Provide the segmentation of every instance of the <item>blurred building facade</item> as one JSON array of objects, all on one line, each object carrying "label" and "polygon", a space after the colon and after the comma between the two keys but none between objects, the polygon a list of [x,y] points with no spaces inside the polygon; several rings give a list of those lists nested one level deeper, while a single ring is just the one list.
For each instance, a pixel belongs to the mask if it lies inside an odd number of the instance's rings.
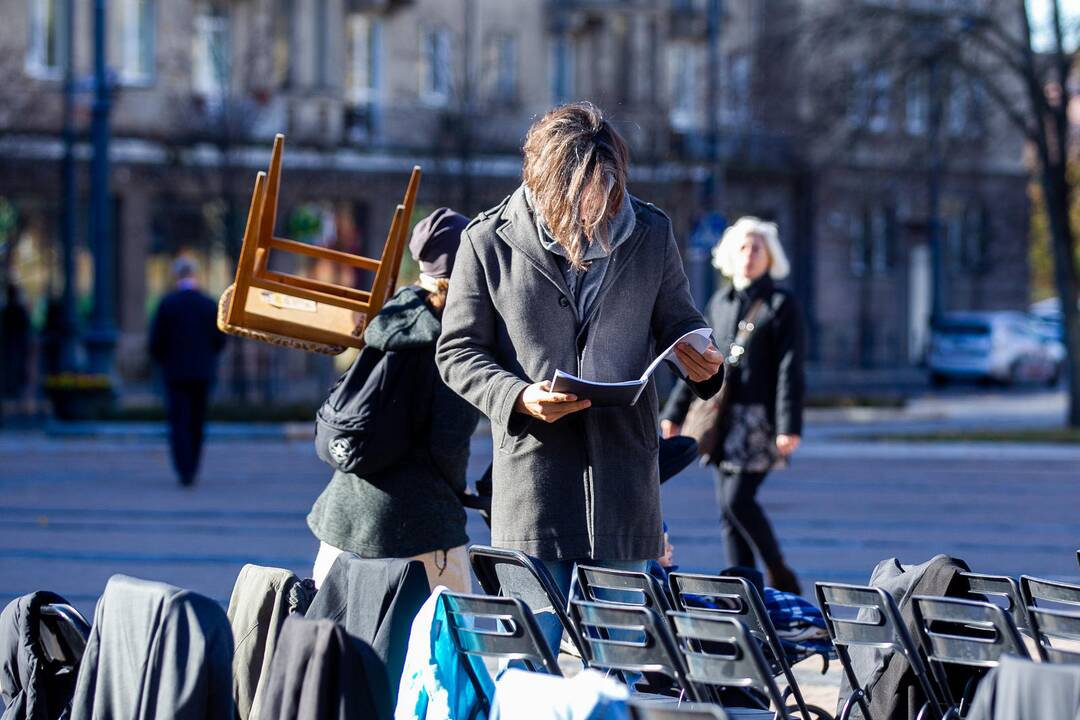
[{"label": "blurred building facade", "polygon": [[[703,248],[716,237],[703,229],[707,212],[729,220],[749,213],[775,220],[794,264],[791,284],[808,314],[813,366],[831,370],[908,367],[923,357],[931,299],[926,157],[928,109],[925,79],[914,73],[900,79],[854,56],[849,111],[842,122],[820,129],[826,93],[816,86],[813,70],[774,29],[820,5],[810,0],[510,0],[110,0],[109,62],[115,77],[112,147],[120,375],[133,386],[149,377],[144,340],[149,314],[168,285],[168,261],[182,251],[201,259],[204,285],[214,294],[229,283],[255,170],[266,166],[274,132],[287,134],[279,234],[371,255],[378,252],[412,164],[425,168],[418,213],[446,204],[472,214],[496,203],[520,181],[520,146],[530,121],[557,103],[585,98],[602,107],[631,143],[635,165],[631,190],[670,213],[697,296],[703,301],[716,283]],[[1027,252],[1028,208],[1022,138],[1010,130],[974,85],[957,82],[946,99],[943,131],[949,138],[948,162],[940,168],[944,309],[1019,308],[1028,302]],[[45,297],[60,292],[58,225],[63,32],[63,0],[3,0],[5,22],[0,28],[0,64],[8,81],[0,90],[0,204],[14,210],[4,260],[41,315]],[[319,397],[335,370],[327,359],[236,340],[229,348],[222,390],[249,398]],[[80,78],[90,74],[90,2],[76,4],[75,64]],[[77,277],[80,296],[88,298],[92,272],[89,252],[80,248]],[[89,145],[79,144],[82,202]],[[81,126],[89,116],[88,93],[77,104]]]}]

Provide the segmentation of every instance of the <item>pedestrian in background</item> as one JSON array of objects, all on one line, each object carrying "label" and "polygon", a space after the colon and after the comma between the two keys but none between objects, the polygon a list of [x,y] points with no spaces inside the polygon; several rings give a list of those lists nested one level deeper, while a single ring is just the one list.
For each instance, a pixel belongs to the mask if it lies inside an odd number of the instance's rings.
[{"label": "pedestrian in background", "polygon": [[[590,408],[589,400],[551,391],[549,380],[559,368],[591,380],[612,382],[638,377],[657,354],[687,332],[708,326],[692,301],[669,219],[659,209],[628,194],[629,151],[622,137],[593,104],[576,102],[550,111],[529,129],[524,148],[523,184],[500,205],[480,215],[465,232],[447,302],[436,358],[444,381],[490,418],[495,446],[491,519],[492,545],[520,550],[540,559],[567,596],[576,561],[639,571],[664,552],[659,489],[657,395],[651,382],[635,406]],[[721,354],[712,345],[701,354],[685,343],[676,351],[698,394],[708,398],[720,387]],[[558,653],[561,626],[551,613],[537,618],[550,646]]]},{"label": "pedestrian in background", "polygon": [[[466,549],[466,514],[460,498],[465,492],[471,438],[480,414],[439,379],[434,355],[455,256],[468,218],[447,208],[440,208],[417,224],[410,239],[410,252],[421,268],[419,282],[399,289],[364,329],[365,351],[386,353],[380,362],[395,362],[408,373],[394,387],[407,387],[425,396],[408,398],[409,408],[424,408],[414,417],[404,418],[415,424],[393,431],[413,434],[406,453],[387,467],[364,477],[338,469],[307,517],[309,527],[321,543],[312,574],[318,587],[341,552],[348,551],[365,558],[409,558],[423,561],[431,588],[441,584],[456,592],[470,592],[472,588]],[[388,415],[382,422],[393,422]]]},{"label": "pedestrian in background", "polygon": [[0,346],[2,353],[0,360],[3,382],[3,399],[15,401],[16,411],[21,409],[28,383],[31,326],[29,313],[22,301],[18,286],[13,282],[8,282],[6,293],[6,301],[0,319]]},{"label": "pedestrian in background", "polygon": [[194,483],[200,462],[208,398],[216,375],[217,359],[225,344],[225,335],[218,330],[216,323],[217,304],[199,288],[196,278],[197,264],[190,258],[180,257],[172,265],[177,287],[161,300],[151,324],[149,345],[150,355],[160,367],[164,382],[171,453],[174,467],[181,485],[190,486]]},{"label": "pedestrian in background", "polygon": [[[800,590],[795,573],[787,566],[770,523],[755,496],[772,467],[784,465],[801,441],[804,389],[804,339],[800,312],[791,293],[777,286],[775,281],[787,277],[791,268],[781,245],[776,224],[745,216],[725,231],[713,252],[713,264],[730,282],[716,292],[708,303],[707,315],[721,348],[726,350],[726,382],[731,383],[729,406],[720,426],[725,429],[709,462],[717,467],[717,497],[722,511],[721,521],[728,565],[755,567],[755,549],[767,568],[770,587],[797,594]],[[678,436],[692,400],[689,388],[680,383],[670,397],[662,415],[661,426],[664,437]]]}]

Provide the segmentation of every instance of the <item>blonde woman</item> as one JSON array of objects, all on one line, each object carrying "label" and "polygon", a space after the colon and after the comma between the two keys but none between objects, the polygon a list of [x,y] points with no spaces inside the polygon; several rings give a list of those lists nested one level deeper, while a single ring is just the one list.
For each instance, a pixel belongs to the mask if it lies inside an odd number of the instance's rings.
[{"label": "blonde woman", "polygon": [[[727,229],[713,252],[713,264],[730,282],[713,294],[706,312],[720,347],[726,354],[726,370],[733,389],[722,448],[709,461],[717,466],[717,496],[722,512],[721,521],[729,565],[755,567],[755,549],[767,568],[769,586],[796,594],[800,590],[796,576],[784,561],[770,523],[754,496],[772,467],[785,463],[800,444],[804,392],[803,333],[800,313],[792,295],[774,283],[790,274],[790,266],[780,243],[776,224],[745,216]],[[692,398],[683,384],[678,387],[667,403],[660,423],[665,438],[678,434]],[[735,343],[742,323],[745,348]]]},{"label": "blonde woman", "polygon": [[[708,326],[693,304],[669,219],[653,206],[632,196],[626,188],[630,154],[624,141],[596,107],[578,102],[549,112],[530,128],[524,148],[523,184],[500,205],[480,215],[465,229],[448,295],[436,359],[444,381],[489,417],[495,444],[491,525],[493,545],[521,550],[543,561],[564,593],[568,592],[575,561],[638,570],[663,553],[658,460],[657,397],[652,383],[634,406],[590,407],[588,401],[550,390],[548,381],[559,368],[593,381],[619,381],[638,377],[660,350],[690,331]],[[701,354],[688,345],[677,350],[695,394],[710,398],[720,387],[722,355],[711,345]],[[550,613],[537,618],[550,644],[557,650],[561,628]]]}]

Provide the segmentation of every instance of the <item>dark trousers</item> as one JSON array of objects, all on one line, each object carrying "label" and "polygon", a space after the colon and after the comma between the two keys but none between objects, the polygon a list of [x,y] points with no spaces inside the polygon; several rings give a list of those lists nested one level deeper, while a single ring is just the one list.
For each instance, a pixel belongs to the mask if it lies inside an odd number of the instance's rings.
[{"label": "dark trousers", "polygon": [[174,467],[181,481],[187,483],[194,480],[199,463],[203,441],[204,427],[209,390],[209,381],[181,381],[166,383],[166,399],[171,453]]},{"label": "dark trousers", "polygon": [[716,484],[718,502],[721,510],[721,523],[728,566],[755,567],[754,548],[767,567],[779,564],[782,558],[777,541],[770,523],[756,499],[758,489],[766,477],[766,473],[730,472],[718,470]]}]

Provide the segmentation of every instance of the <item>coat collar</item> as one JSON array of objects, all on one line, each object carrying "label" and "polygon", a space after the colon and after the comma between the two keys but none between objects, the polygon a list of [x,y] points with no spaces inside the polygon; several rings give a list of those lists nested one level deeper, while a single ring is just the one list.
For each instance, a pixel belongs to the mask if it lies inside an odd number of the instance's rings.
[{"label": "coat collar", "polygon": [[767,272],[742,290],[736,290],[735,285],[729,282],[725,290],[727,295],[731,300],[740,297],[746,297],[751,299],[762,298],[767,300],[775,288],[775,281]]},{"label": "coat collar", "polygon": [[[554,285],[570,302],[570,307],[575,308],[574,298],[567,285],[554,254],[544,249],[537,231],[535,219],[525,197],[525,189],[523,184],[508,199],[500,215],[501,222],[496,228],[496,233],[506,242],[527,257],[531,264]],[[648,225],[639,202],[632,200],[635,211],[635,226],[629,237],[611,253],[609,266],[597,295],[591,305],[586,318],[578,318],[583,329],[598,309],[606,293],[617,279],[630,258],[640,245]]]}]

